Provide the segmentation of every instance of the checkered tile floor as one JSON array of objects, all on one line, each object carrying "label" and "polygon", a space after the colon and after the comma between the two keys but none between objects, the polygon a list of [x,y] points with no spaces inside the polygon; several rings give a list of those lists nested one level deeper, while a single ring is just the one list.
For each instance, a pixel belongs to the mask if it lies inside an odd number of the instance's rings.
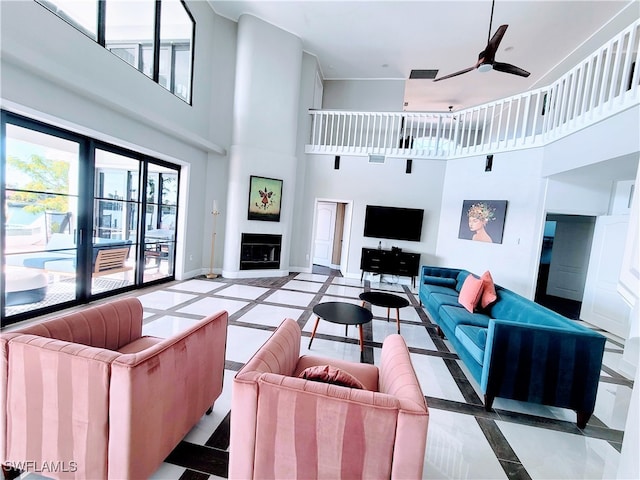
[{"label": "checkered tile floor", "polygon": [[[492,413],[484,411],[479,388],[446,340],[440,339],[418,300],[416,290],[402,284],[345,279],[328,270],[328,274],[292,274],[288,277],[245,280],[207,279],[201,278],[169,283],[136,292],[144,306],[145,315],[144,334],[167,337],[185,328],[204,316],[222,309],[229,311],[226,367],[223,393],[217,401],[212,415],[203,417],[154,474],[152,479],[191,479],[226,478],[227,473],[232,379],[234,375],[270,335],[286,316],[297,320],[303,331],[301,354],[308,353],[307,343],[315,319],[311,309],[318,302],[345,301],[359,304],[358,295],[366,289],[389,291],[404,296],[411,305],[400,310],[402,334],[410,348],[412,359],[430,410],[424,478],[606,479],[615,478],[633,382],[617,373],[615,368],[623,352],[623,343],[612,336],[607,345],[595,413],[584,431],[575,426],[575,413],[567,410],[500,399],[495,400]],[[358,361],[378,363],[381,344],[386,336],[395,332],[395,321],[387,322],[386,309],[373,306],[374,320],[365,327],[365,351],[361,358],[356,328],[351,329],[347,338],[343,326],[321,321],[312,346],[313,354]],[[38,475],[30,474],[24,478],[37,480]]]}]

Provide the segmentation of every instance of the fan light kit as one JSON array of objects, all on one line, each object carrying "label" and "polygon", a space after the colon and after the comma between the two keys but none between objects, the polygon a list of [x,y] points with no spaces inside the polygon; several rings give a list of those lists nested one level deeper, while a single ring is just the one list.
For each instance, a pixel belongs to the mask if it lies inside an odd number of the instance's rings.
[{"label": "fan light kit", "polygon": [[478,54],[478,60],[475,65],[465,69],[433,80],[434,82],[454,77],[472,71],[476,69],[481,72],[487,72],[493,70],[524,77],[528,77],[531,73],[516,66],[509,64],[495,61],[495,55],[501,41],[509,25],[501,25],[497,30],[495,34],[491,38],[491,33],[495,0],[493,0],[492,5],[487,46]]}]

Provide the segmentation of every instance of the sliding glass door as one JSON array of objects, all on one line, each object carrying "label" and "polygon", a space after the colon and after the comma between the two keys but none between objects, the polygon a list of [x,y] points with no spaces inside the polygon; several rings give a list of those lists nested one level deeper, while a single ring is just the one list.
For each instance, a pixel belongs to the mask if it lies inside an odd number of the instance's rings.
[{"label": "sliding glass door", "polygon": [[76,281],[79,255],[77,242],[79,209],[80,143],[74,139],[60,137],[14,124],[6,124],[5,138],[4,185],[4,242],[3,281],[5,312],[7,316],[23,313],[36,309],[75,301],[79,294]]},{"label": "sliding glass door", "polygon": [[95,294],[135,284],[135,269],[137,254],[138,223],[141,208],[140,195],[140,181],[143,162],[133,158],[96,147],[95,154],[93,213],[91,274],[92,282],[91,294]]},{"label": "sliding glass door", "polygon": [[178,201],[179,167],[144,155],[3,112],[2,117],[2,162],[0,174],[4,203],[0,250],[2,273],[0,280],[1,315],[3,325],[86,301],[107,296],[150,283],[174,278]]},{"label": "sliding glass door", "polygon": [[174,268],[178,192],[179,176],[177,170],[169,166],[149,163],[146,178],[146,198],[144,222],[144,281],[149,281],[174,275]]}]

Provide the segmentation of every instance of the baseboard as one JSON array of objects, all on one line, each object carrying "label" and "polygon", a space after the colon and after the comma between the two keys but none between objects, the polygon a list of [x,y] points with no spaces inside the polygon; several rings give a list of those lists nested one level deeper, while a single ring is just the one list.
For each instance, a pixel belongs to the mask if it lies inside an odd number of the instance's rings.
[{"label": "baseboard", "polygon": [[300,273],[312,273],[312,267],[302,267],[290,266],[289,270],[291,271],[289,272]]},{"label": "baseboard", "polygon": [[233,279],[245,279],[267,277],[283,277],[289,275],[289,270],[282,270],[266,269],[264,270],[253,270],[231,271],[222,271],[222,276],[226,278]]},{"label": "baseboard", "polygon": [[[193,278],[207,273],[210,271],[207,269],[202,268],[200,269],[195,269],[190,271],[182,272],[175,272],[175,279],[178,280],[185,280]],[[215,268],[214,271],[215,273]]]}]

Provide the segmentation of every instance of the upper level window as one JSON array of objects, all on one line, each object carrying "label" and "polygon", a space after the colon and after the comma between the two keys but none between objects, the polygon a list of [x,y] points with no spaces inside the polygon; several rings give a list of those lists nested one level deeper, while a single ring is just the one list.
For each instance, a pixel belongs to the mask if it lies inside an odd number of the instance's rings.
[{"label": "upper level window", "polygon": [[86,0],[82,1],[74,0],[38,0],[41,4],[60,17],[94,40],[98,42],[98,0]]},{"label": "upper level window", "polygon": [[191,103],[193,48],[195,29],[195,23],[183,0],[36,0],[50,10],[125,61],[188,103]]},{"label": "upper level window", "polygon": [[[145,0],[132,2],[108,2],[105,6],[105,45],[107,49],[153,79],[153,49],[155,30],[154,24],[155,20],[155,0]],[[143,45],[147,49],[143,56]]]},{"label": "upper level window", "polygon": [[179,1],[171,1],[163,0],[161,4],[160,29],[160,38],[161,50],[159,70],[159,83],[179,97],[189,102],[191,86],[191,65],[193,57],[191,53],[193,41],[193,23],[187,11]]}]

